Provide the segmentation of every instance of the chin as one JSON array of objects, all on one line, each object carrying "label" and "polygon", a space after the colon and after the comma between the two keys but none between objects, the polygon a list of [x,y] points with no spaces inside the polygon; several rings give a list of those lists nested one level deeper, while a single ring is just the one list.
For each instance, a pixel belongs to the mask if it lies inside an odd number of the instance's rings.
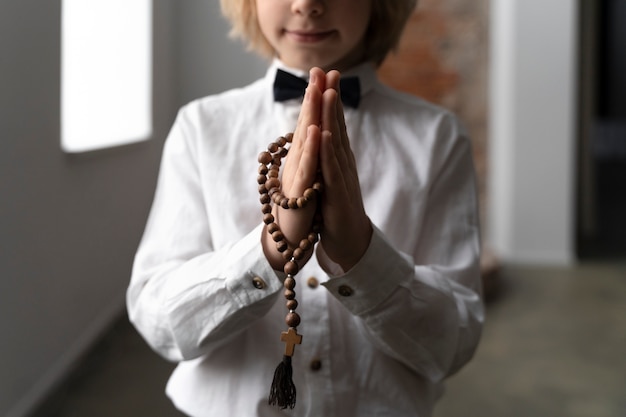
[{"label": "chin", "polygon": [[334,60],[325,59],[308,54],[304,53],[299,59],[294,59],[289,61],[283,60],[285,64],[291,67],[299,69],[304,71],[308,71],[314,67],[319,67],[325,71],[329,71],[331,69],[337,69],[335,65],[333,65]]}]

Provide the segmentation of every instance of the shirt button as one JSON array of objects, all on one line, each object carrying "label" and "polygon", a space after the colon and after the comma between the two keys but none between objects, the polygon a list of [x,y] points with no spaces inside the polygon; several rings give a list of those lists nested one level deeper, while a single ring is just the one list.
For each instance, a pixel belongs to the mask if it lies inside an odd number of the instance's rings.
[{"label": "shirt button", "polygon": [[310,369],[313,371],[318,371],[321,369],[322,365],[322,364],[321,360],[317,359],[313,359],[310,363]]},{"label": "shirt button", "polygon": [[353,294],[353,290],[351,287],[344,285],[343,285],[338,288],[338,292],[341,296],[348,297],[352,295]]},{"label": "shirt button", "polygon": [[255,288],[260,289],[264,289],[266,286],[266,284],[262,278],[258,277],[254,277],[252,280],[252,283]]},{"label": "shirt button", "polygon": [[318,287],[319,283],[319,282],[315,277],[311,277],[307,280],[307,284],[310,288],[314,289]]}]

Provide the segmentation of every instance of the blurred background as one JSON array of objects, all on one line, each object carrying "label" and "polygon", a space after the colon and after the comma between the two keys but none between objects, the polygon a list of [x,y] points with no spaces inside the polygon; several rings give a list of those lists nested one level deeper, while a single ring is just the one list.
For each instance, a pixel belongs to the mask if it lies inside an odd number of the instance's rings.
[{"label": "blurred background", "polygon": [[[471,133],[479,181],[484,248],[483,273],[487,312],[484,336],[474,360],[448,383],[448,391],[436,411],[436,417],[507,416],[626,416],[626,93],[626,2],[619,0],[420,0],[399,48],[380,68],[380,78],[394,87],[421,96],[457,112]],[[228,26],[219,13],[219,2],[206,0],[154,0],[149,3],[149,131],[134,143],[77,152],[62,146],[63,69],[62,15],[70,1],[0,0],[0,415],[9,417],[38,416],[178,416],[162,392],[173,365],[157,357],[128,325],[123,301],[133,259],[153,196],[162,145],[179,107],[192,99],[248,83],[265,74],[266,63],[227,38]],[[85,110],[101,101],[88,84],[81,87],[91,99],[78,102]],[[130,71],[122,65],[98,75],[104,79],[117,72]],[[105,38],[120,30],[117,23],[105,29]]]}]

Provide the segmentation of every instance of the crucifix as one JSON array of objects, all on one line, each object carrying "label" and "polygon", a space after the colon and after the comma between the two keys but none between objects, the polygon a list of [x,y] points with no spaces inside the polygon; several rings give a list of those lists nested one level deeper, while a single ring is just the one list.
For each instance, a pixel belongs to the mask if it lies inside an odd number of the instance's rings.
[{"label": "crucifix", "polygon": [[285,355],[290,357],[293,356],[296,344],[301,344],[302,340],[302,335],[297,334],[297,330],[291,326],[287,332],[281,332],[281,341],[286,342],[285,351]]}]

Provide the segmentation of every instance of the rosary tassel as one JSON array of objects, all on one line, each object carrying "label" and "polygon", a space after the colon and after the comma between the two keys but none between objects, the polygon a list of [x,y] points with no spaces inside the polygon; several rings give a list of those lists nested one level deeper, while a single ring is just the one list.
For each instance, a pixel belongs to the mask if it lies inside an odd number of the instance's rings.
[{"label": "rosary tassel", "polygon": [[277,367],[274,374],[269,397],[269,404],[278,406],[282,409],[288,408],[292,409],[295,407],[296,399],[296,388],[292,378],[292,365],[290,356],[284,355],[282,360]]}]

